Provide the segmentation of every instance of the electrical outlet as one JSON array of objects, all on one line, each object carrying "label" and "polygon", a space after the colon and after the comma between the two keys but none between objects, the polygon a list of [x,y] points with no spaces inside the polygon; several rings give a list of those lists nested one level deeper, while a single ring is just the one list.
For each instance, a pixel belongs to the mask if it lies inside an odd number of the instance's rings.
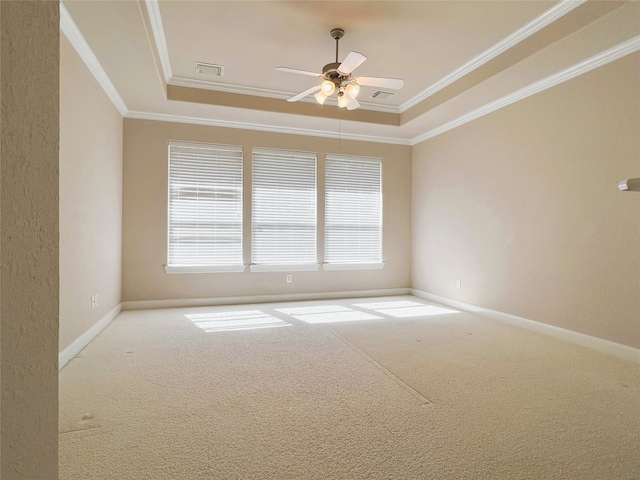
[{"label": "electrical outlet", "polygon": [[293,275],[290,274],[286,275],[286,283],[292,283],[292,276]]},{"label": "electrical outlet", "polygon": [[459,289],[461,288],[461,281],[462,280],[458,279],[456,281],[456,288]]}]

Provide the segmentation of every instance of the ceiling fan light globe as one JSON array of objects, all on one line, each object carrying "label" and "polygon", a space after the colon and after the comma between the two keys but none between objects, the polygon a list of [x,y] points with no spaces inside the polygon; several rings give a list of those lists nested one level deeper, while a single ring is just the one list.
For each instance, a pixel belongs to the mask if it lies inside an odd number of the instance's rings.
[{"label": "ceiling fan light globe", "polygon": [[327,94],[326,96],[322,91],[318,91],[314,96],[317,102],[322,106],[327,98]]},{"label": "ceiling fan light globe", "polygon": [[323,94],[324,92],[324,95],[329,96],[333,93],[335,89],[335,85],[331,82],[327,80],[326,80],[322,83],[321,90]]},{"label": "ceiling fan light globe", "polygon": [[355,84],[350,84],[345,87],[345,91],[350,97],[354,99],[358,96],[360,89],[359,85]]},{"label": "ceiling fan light globe", "polygon": [[347,106],[350,102],[350,98],[342,92],[340,92],[337,97],[338,101],[338,104],[339,108],[343,108]]}]

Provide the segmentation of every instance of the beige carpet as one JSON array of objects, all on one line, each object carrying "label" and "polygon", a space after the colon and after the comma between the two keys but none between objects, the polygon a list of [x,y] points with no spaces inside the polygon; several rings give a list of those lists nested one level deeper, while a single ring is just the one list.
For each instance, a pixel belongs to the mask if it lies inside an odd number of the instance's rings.
[{"label": "beige carpet", "polygon": [[60,373],[60,479],[88,480],[99,479],[362,479],[640,479],[640,368],[634,364],[494,322],[473,314],[450,311],[413,297],[388,298],[124,312]]}]

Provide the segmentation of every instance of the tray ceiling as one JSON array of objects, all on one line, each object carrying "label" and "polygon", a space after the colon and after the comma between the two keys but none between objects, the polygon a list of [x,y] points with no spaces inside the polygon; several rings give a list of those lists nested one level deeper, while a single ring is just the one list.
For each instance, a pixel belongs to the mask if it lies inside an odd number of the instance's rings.
[{"label": "tray ceiling", "polygon": [[[612,29],[603,46],[612,46],[634,35],[633,15],[638,15],[638,8],[629,2],[465,1],[391,1],[385,2],[279,1],[257,2],[202,1],[78,1],[62,2],[71,19],[126,107],[127,116],[141,118],[147,115],[231,126],[278,128],[322,133],[335,131],[338,118],[345,134],[406,142],[463,114],[571,65],[572,55],[571,39],[599,21],[603,24],[631,15],[630,25]],[[289,103],[284,100],[318,83],[313,77],[275,71],[275,67],[282,66],[320,72],[323,66],[335,60],[335,43],[328,32],[338,26],[347,32],[340,42],[339,61],[352,50],[366,55],[368,60],[355,70],[357,75],[403,78],[405,87],[389,98],[370,98],[377,88],[363,86],[359,98],[362,108],[347,112],[331,104],[317,105],[311,96],[301,102]],[[224,66],[224,76],[201,75],[196,72],[196,61]],[[599,44],[579,58],[602,49]]]}]

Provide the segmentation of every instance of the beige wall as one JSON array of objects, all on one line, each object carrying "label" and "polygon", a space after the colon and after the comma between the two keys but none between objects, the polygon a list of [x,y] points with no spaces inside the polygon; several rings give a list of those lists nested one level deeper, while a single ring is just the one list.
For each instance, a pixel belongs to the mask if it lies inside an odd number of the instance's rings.
[{"label": "beige wall", "polygon": [[[218,297],[399,288],[410,287],[410,225],[411,147],[363,142],[341,141],[338,151],[338,140],[331,139],[152,121],[125,119],[124,136],[123,301]],[[250,159],[252,146],[302,150],[319,152],[318,179],[323,177],[323,159],[326,152],[383,157],[384,232],[383,236],[385,265],[383,270],[293,272],[293,283],[285,283],[285,272],[268,273],[258,272],[204,274],[167,275],[164,270],[167,254],[167,145],[169,139],[178,140],[243,145],[245,154],[245,226],[250,220]],[[250,232],[245,228],[244,242],[245,264],[250,262]],[[322,219],[323,205],[318,201],[319,218]],[[319,200],[323,196],[322,182],[319,182]],[[322,240],[322,221],[318,226]],[[319,239],[319,250],[322,255],[322,243]]]},{"label": "beige wall", "polygon": [[[60,45],[61,61],[60,106],[60,350],[64,348],[94,325],[108,312],[120,303],[122,253],[122,151],[123,119],[65,37],[62,35]],[[98,293],[97,308],[91,309],[91,297]]]},{"label": "beige wall", "polygon": [[1,69],[0,146],[0,292],[2,300],[0,307],[0,449],[1,466],[0,477],[4,480],[54,480],[58,478],[58,226],[59,90],[59,8],[57,2],[13,2],[1,1],[0,6]]},{"label": "beige wall", "polygon": [[[413,288],[635,347],[640,347],[640,194],[618,192],[618,181],[640,175],[640,57],[634,54],[415,146],[413,153],[412,280]],[[455,279],[461,279],[462,289],[455,289]]]}]

